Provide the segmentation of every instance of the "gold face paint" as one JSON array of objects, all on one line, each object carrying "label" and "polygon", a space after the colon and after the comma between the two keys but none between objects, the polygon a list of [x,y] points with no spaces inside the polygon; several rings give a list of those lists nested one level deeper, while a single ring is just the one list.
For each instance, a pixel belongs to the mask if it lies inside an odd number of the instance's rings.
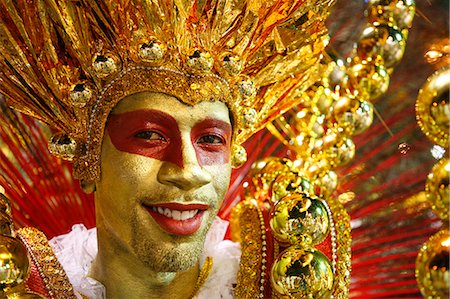
[{"label": "gold face paint", "polygon": [[[168,95],[159,93],[143,92],[126,97],[116,107],[110,116],[102,146],[101,165],[101,180],[97,183],[95,195],[99,244],[103,241],[112,242],[119,252],[126,252],[135,256],[154,272],[178,272],[188,269],[196,264],[203,247],[206,234],[220,206],[228,188],[231,170],[230,157],[231,127],[228,108],[221,102],[201,102],[193,106],[189,106]],[[104,237],[110,240],[99,240]]]}]

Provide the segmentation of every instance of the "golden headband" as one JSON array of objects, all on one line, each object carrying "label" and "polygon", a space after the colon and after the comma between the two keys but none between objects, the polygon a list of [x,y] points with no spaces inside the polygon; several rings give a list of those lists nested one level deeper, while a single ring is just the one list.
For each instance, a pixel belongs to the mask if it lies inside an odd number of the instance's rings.
[{"label": "golden headband", "polygon": [[86,181],[96,181],[100,178],[99,157],[104,128],[109,113],[121,99],[136,92],[150,91],[167,93],[190,105],[203,101],[221,101],[227,104],[234,118],[233,153],[243,153],[240,144],[274,118],[294,105],[305,90],[320,78],[325,67],[320,64],[323,50],[328,40],[324,23],[334,0],[240,1],[236,0],[216,1],[187,0],[183,1],[96,1],[90,0],[70,1],[50,0],[44,1],[34,0],[32,4],[24,1],[0,1],[1,22],[0,27],[0,92],[6,95],[9,104],[18,110],[42,120],[60,132],[52,138],[49,146],[52,152],[63,158],[73,159],[75,176]]}]

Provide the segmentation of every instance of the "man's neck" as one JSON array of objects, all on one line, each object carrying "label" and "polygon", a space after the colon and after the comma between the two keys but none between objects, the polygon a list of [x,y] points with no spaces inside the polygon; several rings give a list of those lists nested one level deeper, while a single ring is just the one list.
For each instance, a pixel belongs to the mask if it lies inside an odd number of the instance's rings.
[{"label": "man's neck", "polygon": [[196,284],[199,273],[198,263],[192,268],[184,272],[156,272],[149,269],[146,265],[136,258],[134,254],[126,252],[117,246],[113,246],[109,240],[103,236],[101,230],[98,233],[98,254],[92,265],[90,276],[100,282],[106,287],[106,298],[150,298],[180,298],[187,299],[192,293]]}]

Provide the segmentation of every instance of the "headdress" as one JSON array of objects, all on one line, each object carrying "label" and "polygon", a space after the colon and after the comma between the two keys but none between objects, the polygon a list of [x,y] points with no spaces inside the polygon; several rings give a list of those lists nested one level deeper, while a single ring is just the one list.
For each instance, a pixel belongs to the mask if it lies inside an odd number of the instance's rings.
[{"label": "headdress", "polygon": [[60,132],[51,140],[50,149],[62,157],[73,159],[75,176],[86,181],[97,181],[100,175],[99,158],[104,128],[109,112],[124,97],[140,91],[150,91],[167,93],[190,105],[206,100],[223,101],[229,107],[234,119],[233,151],[238,154],[243,149],[239,145],[273,118],[294,105],[299,95],[320,77],[320,60],[327,38],[324,21],[334,0],[243,1],[239,0],[207,1],[188,0],[182,1],[108,1],[81,0],[77,1],[47,0],[43,1],[35,0],[33,6],[26,1],[2,1],[0,5],[0,92],[5,94],[10,105],[45,122]]}]

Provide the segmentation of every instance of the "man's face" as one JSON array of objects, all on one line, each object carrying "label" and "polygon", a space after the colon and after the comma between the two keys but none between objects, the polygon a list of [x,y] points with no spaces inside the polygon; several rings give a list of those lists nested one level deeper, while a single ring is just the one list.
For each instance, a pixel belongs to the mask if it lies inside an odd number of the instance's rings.
[{"label": "man's face", "polygon": [[232,132],[228,109],[223,102],[203,102],[191,107],[166,94],[145,92],[125,97],[113,110],[108,121],[102,146],[101,163],[101,179],[96,186],[97,229],[117,246],[134,255],[154,271],[163,272],[183,271],[195,265],[202,250],[205,237],[228,189],[230,174],[230,146]]}]

